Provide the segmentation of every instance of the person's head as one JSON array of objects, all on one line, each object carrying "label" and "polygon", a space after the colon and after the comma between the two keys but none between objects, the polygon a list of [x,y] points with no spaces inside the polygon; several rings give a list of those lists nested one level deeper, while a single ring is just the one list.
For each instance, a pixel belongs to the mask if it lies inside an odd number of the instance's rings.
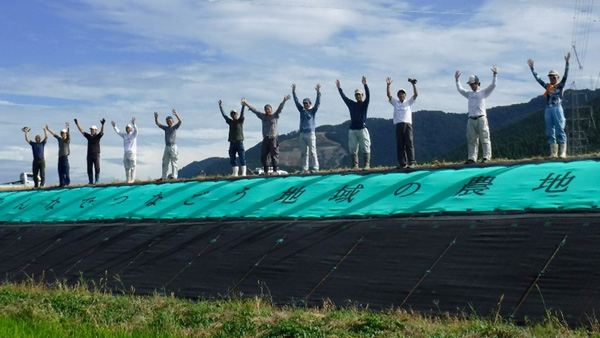
[{"label": "person's head", "polygon": [[35,139],[36,143],[40,143],[41,141],[41,137],[39,134],[35,136]]},{"label": "person's head", "polygon": [[557,84],[560,77],[558,72],[556,70],[552,70],[548,73],[549,81],[550,79],[550,84],[555,85]]},{"label": "person's head", "polygon": [[363,92],[361,89],[356,89],[355,92],[355,97],[357,101],[358,102],[362,102],[363,100],[364,93]]},{"label": "person's head", "polygon": [[128,134],[132,132],[132,126],[129,124],[128,123],[125,129]]},{"label": "person's head", "polygon": [[166,118],[166,122],[169,127],[173,125],[174,121],[172,116],[167,116]]},{"label": "person's head", "polygon": [[273,113],[272,106],[268,104],[264,106],[265,113],[268,115],[271,115]]},{"label": "person's head", "polygon": [[235,110],[231,110],[230,115],[233,120],[237,120],[238,118],[238,112],[234,109]]},{"label": "person's head", "polygon": [[94,125],[90,127],[90,134],[92,135],[96,135],[97,133],[97,126]]},{"label": "person's head", "polygon": [[303,107],[306,109],[310,109],[312,107],[312,103],[310,99],[311,98],[305,98],[303,101]]},{"label": "person's head", "polygon": [[399,99],[401,103],[402,102],[406,99],[406,91],[403,89],[399,89],[397,93],[398,99]]},{"label": "person's head", "polygon": [[473,91],[475,91],[480,87],[480,83],[479,78],[475,75],[471,75],[469,78],[469,80],[467,82]]},{"label": "person's head", "polygon": [[67,133],[67,129],[63,129],[61,131],[60,130],[61,138],[66,139],[68,134]]}]

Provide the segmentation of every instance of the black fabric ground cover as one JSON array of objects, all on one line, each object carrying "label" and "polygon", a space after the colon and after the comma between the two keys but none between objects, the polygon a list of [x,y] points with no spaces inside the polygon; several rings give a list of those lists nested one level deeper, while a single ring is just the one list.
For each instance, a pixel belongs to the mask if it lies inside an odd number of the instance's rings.
[{"label": "black fabric ground cover", "polygon": [[104,223],[0,224],[0,271],[7,281],[40,280],[50,283],[59,280],[74,283],[81,279],[116,290],[146,294],[161,292],[192,298],[218,298],[230,295],[271,297],[276,304],[298,304],[319,305],[327,299],[340,306],[357,305],[377,309],[399,307],[427,313],[460,312],[488,315],[498,310],[502,316],[518,319],[544,317],[548,311],[560,311],[570,323],[585,322],[600,309],[600,275],[597,268],[600,264],[600,221],[594,213],[547,214],[447,215],[442,216],[338,219],[258,220],[214,220],[158,222],[130,221]]}]

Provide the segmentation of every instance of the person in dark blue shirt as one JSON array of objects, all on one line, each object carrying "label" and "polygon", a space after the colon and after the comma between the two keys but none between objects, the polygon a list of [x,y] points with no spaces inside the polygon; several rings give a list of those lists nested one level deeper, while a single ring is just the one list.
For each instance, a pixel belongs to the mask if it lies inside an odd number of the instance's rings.
[{"label": "person in dark blue shirt", "polygon": [[364,158],[364,169],[370,169],[370,162],[371,158],[370,143],[371,145],[370,136],[366,124],[368,107],[370,100],[370,94],[366,77],[362,76],[362,82],[364,86],[364,92],[360,89],[355,89],[355,97],[356,101],[351,100],[345,96],[342,89],[340,79],[336,80],[336,85],[341,96],[344,102],[347,106],[349,110],[351,121],[348,140],[349,144],[349,149],[352,160],[352,169],[358,169],[359,165],[358,154],[359,147],[363,154]]},{"label": "person in dark blue shirt", "polygon": [[39,188],[45,186],[45,165],[44,150],[48,136],[48,132],[46,128],[47,127],[43,127],[45,137],[42,141],[40,134],[35,136],[35,142],[31,141],[28,136],[28,133],[30,130],[29,126],[22,129],[25,133],[25,139],[27,143],[31,146],[33,155],[32,172],[33,172],[34,182],[35,188]]}]

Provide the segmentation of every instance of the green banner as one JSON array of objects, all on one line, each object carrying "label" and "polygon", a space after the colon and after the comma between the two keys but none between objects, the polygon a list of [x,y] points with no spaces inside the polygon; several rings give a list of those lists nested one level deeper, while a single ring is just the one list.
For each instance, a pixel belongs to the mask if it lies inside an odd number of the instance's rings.
[{"label": "green banner", "polygon": [[194,181],[139,185],[105,186],[90,186],[75,188],[0,192],[0,222],[68,222],[98,220],[138,219],[259,218],[290,217],[295,218],[377,216],[455,212],[483,212],[558,209],[589,209],[598,207],[600,196],[600,163],[593,160],[567,162],[551,162],[508,166],[470,167],[455,169],[421,170],[402,173],[336,174],[305,176],[273,176],[214,181]]}]

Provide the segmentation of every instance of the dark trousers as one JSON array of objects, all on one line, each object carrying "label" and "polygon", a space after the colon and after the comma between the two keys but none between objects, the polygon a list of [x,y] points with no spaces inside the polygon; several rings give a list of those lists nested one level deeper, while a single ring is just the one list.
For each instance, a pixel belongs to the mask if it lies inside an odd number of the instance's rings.
[{"label": "dark trousers", "polygon": [[229,153],[230,158],[230,162],[232,166],[236,166],[236,153],[239,158],[240,166],[245,166],[246,164],[245,151],[243,141],[238,141],[234,142],[230,142]]},{"label": "dark trousers", "polygon": [[32,168],[34,183],[35,187],[37,188],[41,186],[42,188],[45,184],[45,160],[43,159],[34,159],[32,164]]},{"label": "dark trousers", "polygon": [[92,154],[88,154],[87,157],[87,170],[89,182],[91,184],[95,183],[94,182],[94,172],[96,175],[96,181],[97,183],[100,171],[100,153],[94,153]]},{"label": "dark trousers", "polygon": [[62,186],[68,186],[70,183],[70,167],[68,159],[68,156],[59,156],[58,161],[58,165],[59,185]]},{"label": "dark trousers", "polygon": [[402,122],[396,124],[397,155],[399,166],[402,167],[406,166],[408,164],[415,164],[415,155],[413,141],[413,137],[412,124]]},{"label": "dark trousers", "polygon": [[271,164],[273,168],[273,172],[277,172],[279,150],[278,145],[278,141],[277,137],[264,137],[262,142],[261,149],[261,162],[267,175],[268,171],[268,164],[267,159],[269,154],[271,158]]}]

